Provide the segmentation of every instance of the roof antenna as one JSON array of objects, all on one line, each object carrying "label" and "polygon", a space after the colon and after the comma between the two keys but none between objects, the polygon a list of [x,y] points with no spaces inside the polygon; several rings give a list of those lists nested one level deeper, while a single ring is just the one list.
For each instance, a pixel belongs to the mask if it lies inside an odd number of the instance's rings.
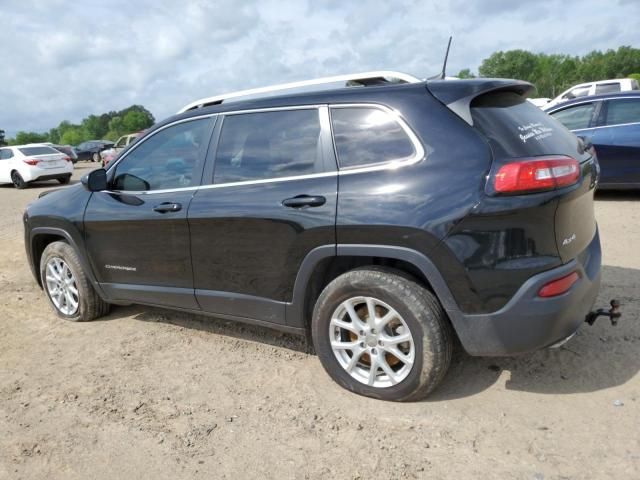
[{"label": "roof antenna", "polygon": [[444,80],[446,77],[446,67],[450,48],[452,40],[452,36],[450,36],[448,42],[443,65],[441,73],[438,74],[432,77],[430,77],[426,80]]}]

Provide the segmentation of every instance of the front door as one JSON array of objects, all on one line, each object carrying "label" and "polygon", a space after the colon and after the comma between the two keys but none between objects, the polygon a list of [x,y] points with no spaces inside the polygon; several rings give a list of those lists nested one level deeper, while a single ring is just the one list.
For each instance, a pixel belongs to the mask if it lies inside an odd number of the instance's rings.
[{"label": "front door", "polygon": [[234,114],[227,114],[218,128],[219,138],[215,152],[209,152],[210,162],[214,160],[214,172],[205,175],[202,187],[194,197],[189,212],[196,297],[202,309],[214,313],[278,323],[285,323],[285,305],[292,300],[293,287],[301,262],[310,251],[319,246],[335,244],[335,224],[337,193],[337,177],[329,130],[320,126],[328,124],[328,110],[324,107]]},{"label": "front door", "polygon": [[601,165],[601,183],[621,185],[628,184],[640,184],[640,97],[611,99],[605,102],[604,121],[603,126],[598,128],[594,138],[599,161]]},{"label": "front door", "polygon": [[159,130],[144,139],[109,171],[109,191],[93,193],[86,209],[84,221],[87,248],[94,273],[111,299],[194,309],[198,309],[193,290],[193,273],[191,263],[189,233],[186,217],[188,209],[196,188],[200,183],[204,161],[214,120],[209,117],[174,124]]}]

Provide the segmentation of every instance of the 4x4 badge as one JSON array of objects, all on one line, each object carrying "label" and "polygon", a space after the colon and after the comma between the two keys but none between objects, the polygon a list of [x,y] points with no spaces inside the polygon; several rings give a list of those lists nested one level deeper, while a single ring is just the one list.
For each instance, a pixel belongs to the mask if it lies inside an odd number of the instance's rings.
[{"label": "4x4 badge", "polygon": [[562,243],[563,246],[565,246],[569,244],[575,240],[576,238],[576,234],[574,233],[569,237],[564,239]]}]

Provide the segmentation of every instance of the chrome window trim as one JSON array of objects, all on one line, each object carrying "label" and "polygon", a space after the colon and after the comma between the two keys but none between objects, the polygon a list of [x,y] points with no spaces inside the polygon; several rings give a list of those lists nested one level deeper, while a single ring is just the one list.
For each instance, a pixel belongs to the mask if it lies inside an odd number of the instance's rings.
[{"label": "chrome window trim", "polygon": [[346,103],[344,104],[329,104],[329,110],[336,108],[368,108],[377,109],[383,111],[391,116],[393,120],[397,122],[408,137],[414,148],[414,154],[404,158],[395,159],[373,164],[368,164],[363,166],[345,167],[340,167],[340,160],[335,143],[335,135],[333,135],[333,128],[331,124],[332,137],[334,144],[334,149],[339,170],[339,175],[376,171],[388,169],[393,170],[405,166],[414,164],[422,160],[425,156],[424,147],[413,130],[407,125],[400,113],[396,110],[381,104],[371,103]]},{"label": "chrome window trim", "polygon": [[617,100],[622,100],[632,98],[640,98],[640,94],[630,94],[623,97],[609,97],[593,99],[583,100],[566,106],[559,104],[559,108],[555,108],[558,106],[555,106],[544,112],[550,115],[559,111],[563,110],[586,103],[594,103],[606,101]]},{"label": "chrome window trim", "polygon": [[177,192],[205,190],[250,185],[284,182],[355,174],[387,170],[395,170],[399,168],[415,164],[424,159],[425,155],[425,150],[417,136],[407,124],[399,112],[382,104],[370,103],[346,103],[344,104],[321,104],[274,107],[222,112],[191,117],[170,123],[155,131],[138,143],[124,156],[118,159],[116,163],[109,167],[109,171],[114,168],[125,158],[140,145],[157,133],[171,126],[189,121],[203,118],[250,113],[257,113],[273,111],[309,109],[319,109],[321,126],[325,127],[324,122],[330,121],[328,117],[330,108],[352,108],[356,107],[369,108],[375,108],[389,113],[405,132],[414,146],[415,152],[411,157],[383,162],[379,164],[357,167],[353,167],[335,171],[276,178],[243,181],[218,184],[209,184],[171,189],[142,191],[118,191],[104,190],[105,193],[136,195],[150,195]]}]

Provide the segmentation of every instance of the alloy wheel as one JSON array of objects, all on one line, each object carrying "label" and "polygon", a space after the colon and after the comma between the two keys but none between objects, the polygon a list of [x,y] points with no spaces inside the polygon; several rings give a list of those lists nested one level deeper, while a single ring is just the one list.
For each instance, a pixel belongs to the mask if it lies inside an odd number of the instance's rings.
[{"label": "alloy wheel", "polygon": [[342,302],[332,314],[329,330],[332,351],[342,368],[354,379],[366,385],[377,388],[391,387],[401,382],[408,376],[415,361],[415,347],[412,335],[406,322],[396,310],[381,300],[371,297],[353,297]]},{"label": "alloy wheel", "polygon": [[71,270],[65,261],[58,257],[53,257],[47,262],[45,274],[46,286],[49,296],[55,307],[64,315],[71,316],[78,312],[79,304],[79,294],[76,280]]}]

